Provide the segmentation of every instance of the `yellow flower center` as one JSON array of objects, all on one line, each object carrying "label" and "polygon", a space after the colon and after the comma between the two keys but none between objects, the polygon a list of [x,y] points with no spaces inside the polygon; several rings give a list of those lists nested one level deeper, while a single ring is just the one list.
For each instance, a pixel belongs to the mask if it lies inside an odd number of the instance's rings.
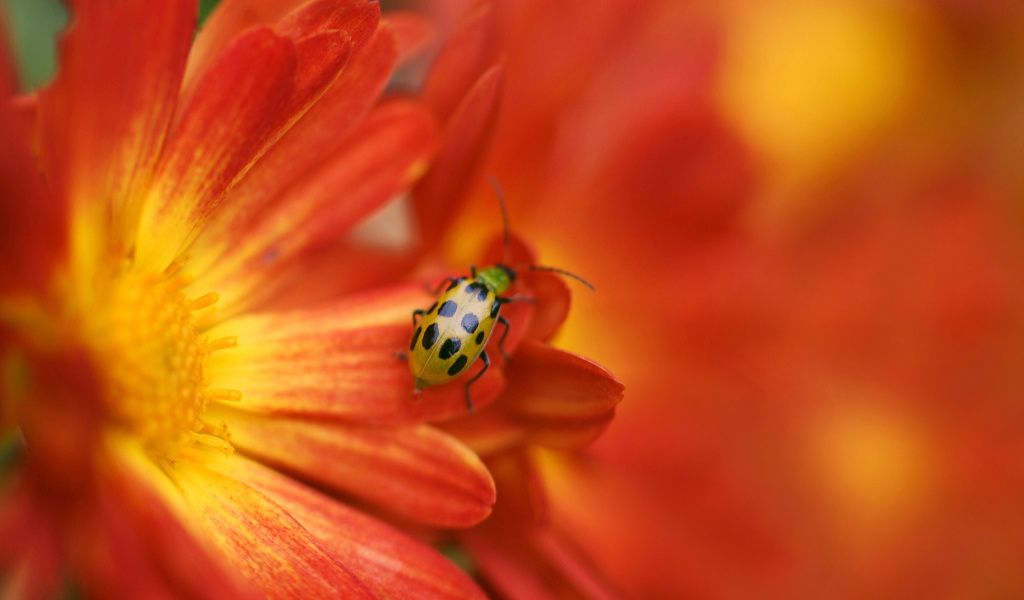
[{"label": "yellow flower center", "polygon": [[186,276],[174,276],[181,265],[175,265],[170,272],[162,274],[123,274],[112,279],[108,293],[103,294],[97,310],[84,316],[87,337],[104,376],[106,406],[113,426],[143,441],[153,454],[163,457],[174,456],[177,447],[199,443],[216,447],[226,452],[231,452],[224,427],[204,424],[202,414],[210,399],[239,400],[241,395],[238,391],[211,389],[203,366],[210,353],[238,345],[234,337],[209,340],[199,334],[198,319],[218,301],[218,294],[212,293],[190,299],[183,290],[191,280]]}]

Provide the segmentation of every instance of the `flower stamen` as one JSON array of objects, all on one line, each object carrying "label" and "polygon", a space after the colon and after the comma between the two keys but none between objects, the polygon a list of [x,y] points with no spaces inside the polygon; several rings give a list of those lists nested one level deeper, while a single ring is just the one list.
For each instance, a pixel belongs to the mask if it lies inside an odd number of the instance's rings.
[{"label": "flower stamen", "polygon": [[205,348],[208,352],[212,352],[227,349],[238,347],[238,340],[237,336],[226,336],[208,342],[205,344]]},{"label": "flower stamen", "polygon": [[204,395],[207,400],[226,402],[240,402],[242,399],[242,393],[240,390],[230,389],[210,389],[204,391]]},{"label": "flower stamen", "polygon": [[219,294],[216,292],[210,292],[202,296],[191,301],[186,304],[186,310],[193,312],[209,307],[216,303],[219,299]]}]

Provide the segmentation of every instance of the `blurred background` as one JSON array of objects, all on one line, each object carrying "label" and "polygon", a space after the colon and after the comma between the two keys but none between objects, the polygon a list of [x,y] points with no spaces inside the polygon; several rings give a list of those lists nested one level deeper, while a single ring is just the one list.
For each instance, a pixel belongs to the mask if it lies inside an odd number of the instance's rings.
[{"label": "blurred background", "polygon": [[[711,0],[586,1],[494,0],[490,43],[506,63],[502,109],[484,166],[505,188],[514,229],[537,246],[541,261],[577,272],[596,285],[597,293],[581,292],[556,343],[608,366],[628,387],[617,416],[603,437],[578,455],[537,449],[554,527],[569,537],[615,592],[625,598],[1024,598],[1024,35],[1024,3],[1001,0]],[[58,0],[5,0],[29,88],[46,79],[53,66],[53,35],[67,20]],[[446,237],[453,264],[466,264],[501,226],[492,189],[481,178]],[[476,1],[403,2],[433,15],[442,39]]]}]

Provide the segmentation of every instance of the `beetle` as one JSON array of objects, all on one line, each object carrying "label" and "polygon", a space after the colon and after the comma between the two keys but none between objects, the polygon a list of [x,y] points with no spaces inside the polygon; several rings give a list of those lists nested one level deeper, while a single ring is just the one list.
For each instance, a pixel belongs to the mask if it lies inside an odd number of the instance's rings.
[{"label": "beetle", "polygon": [[[468,412],[474,412],[469,388],[490,368],[491,360],[486,350],[489,340],[499,324],[504,328],[498,341],[498,347],[505,361],[509,358],[503,345],[509,330],[509,323],[501,314],[501,305],[512,302],[534,300],[520,296],[504,297],[517,278],[516,268],[554,272],[574,278],[593,290],[593,286],[581,278],[567,271],[552,267],[533,265],[512,266],[501,263],[478,270],[471,265],[469,277],[446,278],[434,293],[439,295],[430,309],[413,311],[413,331],[410,341],[408,354],[398,354],[407,360],[415,381],[415,394],[426,387],[446,383],[464,373],[480,358],[485,366],[464,385]],[[496,183],[492,180],[501,206],[504,231],[504,263],[508,263],[510,245],[507,210],[502,194]]]}]

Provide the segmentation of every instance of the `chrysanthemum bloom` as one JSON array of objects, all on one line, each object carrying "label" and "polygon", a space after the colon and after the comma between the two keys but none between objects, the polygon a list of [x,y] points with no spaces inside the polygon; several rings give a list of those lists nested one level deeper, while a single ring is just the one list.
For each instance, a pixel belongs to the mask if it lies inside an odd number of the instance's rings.
[{"label": "chrysanthemum bloom", "polygon": [[[225,0],[193,43],[196,3],[186,0],[74,1],[72,25],[61,41],[58,76],[34,98],[11,105],[13,75],[4,62],[0,161],[2,420],[7,446],[0,499],[0,554],[8,591],[16,597],[46,597],[67,585],[93,597],[476,597],[482,594],[472,581],[437,552],[337,500],[341,497],[404,521],[442,527],[465,527],[486,518],[494,501],[494,483],[482,462],[465,445],[427,423],[465,413],[462,380],[411,397],[412,375],[394,353],[407,345],[411,311],[431,301],[420,282],[381,288],[310,307],[303,300],[386,279],[388,268],[358,260],[334,239],[421,177],[438,148],[455,173],[459,163],[450,150],[460,128],[489,119],[495,103],[478,97],[473,119],[444,120],[414,98],[380,98],[395,65],[415,45],[421,29],[408,17],[385,24],[375,2]],[[483,407],[498,393],[502,369],[495,369],[473,386],[474,399]],[[501,75],[491,71],[484,90]]]}]

